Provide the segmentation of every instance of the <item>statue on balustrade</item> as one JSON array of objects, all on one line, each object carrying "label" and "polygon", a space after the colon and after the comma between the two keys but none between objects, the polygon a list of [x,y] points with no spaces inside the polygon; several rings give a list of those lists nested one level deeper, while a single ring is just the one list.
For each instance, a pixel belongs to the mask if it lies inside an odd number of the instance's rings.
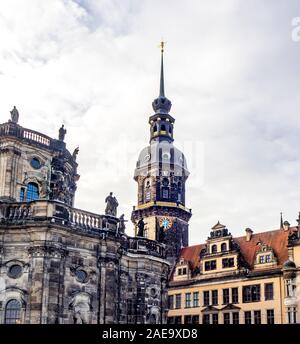
[{"label": "statue on balustrade", "polygon": [[115,196],[114,197],[112,192],[110,192],[110,193],[106,198],[105,200],[106,204],[105,215],[109,215],[116,216],[117,214],[117,208],[119,204]]},{"label": "statue on balustrade", "polygon": [[40,183],[40,198],[43,199],[48,199],[48,197],[50,193],[50,189],[48,181],[46,176],[44,176],[42,181]]},{"label": "statue on balustrade", "polygon": [[145,221],[144,223],[143,218],[141,218],[138,222],[137,224],[138,230],[137,236],[142,237],[144,237],[145,225]]},{"label": "statue on balustrade", "polygon": [[12,111],[10,111],[11,115],[11,122],[16,123],[18,123],[19,117],[19,113],[16,107],[14,105],[14,107]]},{"label": "statue on balustrade", "polygon": [[64,125],[62,125],[62,126],[59,130],[59,141],[64,141],[65,136],[67,132],[67,131],[64,127]]},{"label": "statue on balustrade", "polygon": [[120,233],[124,233],[126,228],[125,223],[126,222],[128,221],[124,219],[124,214],[122,214],[119,219],[120,220],[119,225],[119,231]]},{"label": "statue on balustrade", "polygon": [[79,151],[79,147],[77,147],[74,151],[72,155],[73,158],[76,162],[77,158]]}]

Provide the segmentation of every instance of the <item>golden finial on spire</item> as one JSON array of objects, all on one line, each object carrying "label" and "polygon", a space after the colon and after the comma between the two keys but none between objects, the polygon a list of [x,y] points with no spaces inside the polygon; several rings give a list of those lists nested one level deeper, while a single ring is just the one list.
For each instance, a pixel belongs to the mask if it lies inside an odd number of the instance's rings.
[{"label": "golden finial on spire", "polygon": [[161,49],[161,53],[165,52],[164,51],[164,49],[166,42],[162,40],[159,45],[160,49]]}]

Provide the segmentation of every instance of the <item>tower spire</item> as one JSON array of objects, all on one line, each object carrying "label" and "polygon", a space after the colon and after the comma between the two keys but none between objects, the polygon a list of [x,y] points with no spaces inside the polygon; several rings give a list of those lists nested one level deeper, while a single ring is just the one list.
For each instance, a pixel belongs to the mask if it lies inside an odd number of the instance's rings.
[{"label": "tower spire", "polygon": [[161,52],[161,66],[160,83],[160,90],[159,97],[165,97],[164,86],[164,69],[163,58],[165,42],[163,41],[162,40],[160,44]]}]

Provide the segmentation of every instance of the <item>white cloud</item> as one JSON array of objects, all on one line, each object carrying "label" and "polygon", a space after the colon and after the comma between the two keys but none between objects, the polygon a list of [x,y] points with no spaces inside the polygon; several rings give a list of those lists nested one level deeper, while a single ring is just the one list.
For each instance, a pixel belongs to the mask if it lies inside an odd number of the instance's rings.
[{"label": "white cloud", "polygon": [[31,0],[11,0],[1,4],[0,15],[0,121],[6,121],[13,104],[19,108],[21,125],[55,136],[62,122],[66,124],[68,132],[66,139],[70,151],[80,145],[79,165],[80,178],[75,206],[97,212],[104,211],[104,198],[110,190],[115,192],[121,205],[120,210],[130,217],[131,208],[136,202],[136,185],[132,178],[138,152],[149,143],[148,117],[152,114],[151,102],[158,94],[159,53],[156,45],[162,36],[167,41],[166,56],[166,93],[173,103],[172,112],[175,118],[175,140],[179,146],[184,145],[191,173],[187,189],[187,205],[193,209],[190,231],[191,244],[205,239],[211,226],[218,220],[226,224],[234,234],[241,234],[248,225],[255,230],[278,228],[280,210],[293,224],[299,208],[299,167],[298,140],[300,129],[298,114],[300,100],[298,95],[300,43],[291,40],[291,19],[300,15],[297,1],[253,1],[249,2],[233,0],[197,1],[157,1],[53,0],[49,1]]}]

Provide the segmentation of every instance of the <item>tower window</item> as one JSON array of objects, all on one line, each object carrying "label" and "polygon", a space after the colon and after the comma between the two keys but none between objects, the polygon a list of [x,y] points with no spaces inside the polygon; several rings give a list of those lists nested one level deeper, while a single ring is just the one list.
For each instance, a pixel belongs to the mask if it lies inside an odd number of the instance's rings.
[{"label": "tower window", "polygon": [[20,323],[21,313],[21,305],[19,301],[15,299],[12,299],[8,301],[5,308],[5,324],[16,324]]},{"label": "tower window", "polygon": [[155,124],[153,128],[153,132],[157,132],[157,125]]},{"label": "tower window", "polygon": [[221,246],[221,251],[223,252],[227,251],[227,247],[226,243],[222,243]]},{"label": "tower window", "polygon": [[35,183],[30,183],[27,185],[26,200],[28,202],[33,201],[39,199],[39,189],[37,184]]},{"label": "tower window", "polygon": [[169,197],[169,192],[168,188],[163,188],[162,191],[162,196],[163,198],[168,199]]},{"label": "tower window", "polygon": [[165,124],[162,124],[161,127],[161,131],[166,131],[166,127]]}]

